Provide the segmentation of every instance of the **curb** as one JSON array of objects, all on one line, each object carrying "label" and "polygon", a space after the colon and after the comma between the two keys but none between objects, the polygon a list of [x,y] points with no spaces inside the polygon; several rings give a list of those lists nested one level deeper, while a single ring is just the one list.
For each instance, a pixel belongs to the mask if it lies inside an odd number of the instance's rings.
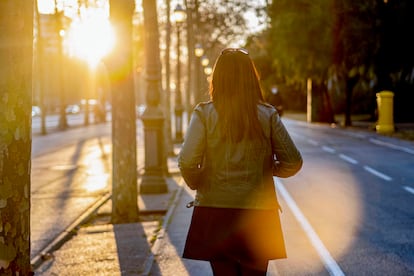
[{"label": "curb", "polygon": [[180,178],[179,183],[178,182],[179,187],[177,191],[174,196],[174,200],[169,207],[167,212],[164,217],[162,226],[159,232],[157,233],[155,241],[153,245],[150,249],[148,253],[148,257],[146,259],[144,263],[144,267],[143,276],[147,276],[150,274],[155,258],[155,256],[159,255],[160,248],[169,224],[173,213],[180,199],[183,192],[185,186],[183,178]]},{"label": "curb", "polygon": [[78,218],[72,223],[63,231],[48,245],[44,248],[36,255],[29,261],[31,261],[32,269],[33,271],[39,268],[43,262],[49,258],[49,255],[60,247],[75,233],[75,229],[80,225],[85,222],[104,204],[111,199],[112,193],[109,192],[105,194],[97,201],[91,206]]}]

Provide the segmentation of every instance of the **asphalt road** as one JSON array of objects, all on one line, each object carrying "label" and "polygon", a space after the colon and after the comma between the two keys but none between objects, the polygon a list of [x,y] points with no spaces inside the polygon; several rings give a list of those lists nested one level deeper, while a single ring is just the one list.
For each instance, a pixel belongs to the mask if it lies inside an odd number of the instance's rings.
[{"label": "asphalt road", "polygon": [[[58,131],[58,127],[59,119],[60,115],[56,114],[50,114],[52,115],[47,115],[45,119],[45,126],[48,134],[51,133]],[[69,128],[71,128],[84,125],[84,113],[78,113],[76,114],[68,114],[67,113],[66,118]],[[32,133],[35,135],[41,134],[41,117],[39,116],[34,116],[36,117],[32,117]],[[89,124],[93,124],[94,120],[94,116],[92,112],[89,115]],[[110,120],[110,113],[107,113],[107,120]]]},{"label": "asphalt road", "polygon": [[52,131],[46,136],[34,135],[32,142],[31,196],[31,258],[36,257],[59,236],[65,234],[72,224],[82,217],[84,213],[103,197],[111,193],[111,128],[110,123],[73,128],[63,131]]},{"label": "asphalt road", "polygon": [[[271,262],[268,275],[414,275],[414,143],[380,136],[372,132],[331,128],[325,125],[309,124],[284,118],[285,124],[303,155],[304,161],[303,169],[294,177],[275,180],[283,210],[281,216],[289,258]],[[33,136],[32,207],[32,251],[46,244],[45,237],[51,237],[56,232],[55,227],[69,223],[78,211],[109,189],[108,184],[92,192],[85,188],[86,179],[108,174],[105,170],[111,167],[109,158],[105,158],[110,149],[110,123],[99,125],[92,125],[87,128],[76,128],[43,136]],[[35,210],[42,206],[43,213]],[[36,183],[42,178],[42,184]]]},{"label": "asphalt road", "polygon": [[324,125],[317,125],[284,119],[285,123],[304,158],[304,166],[298,175],[287,179],[275,179],[283,209],[282,220],[288,251],[288,259],[272,262],[270,267],[271,275],[414,275],[414,143],[383,137],[371,132],[334,129]]}]

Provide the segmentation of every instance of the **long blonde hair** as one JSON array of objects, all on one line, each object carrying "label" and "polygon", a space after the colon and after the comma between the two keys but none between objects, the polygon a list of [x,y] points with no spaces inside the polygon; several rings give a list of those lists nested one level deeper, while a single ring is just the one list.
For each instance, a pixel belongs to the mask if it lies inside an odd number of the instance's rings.
[{"label": "long blonde hair", "polygon": [[252,139],[257,139],[263,137],[263,131],[258,118],[257,105],[264,101],[259,81],[259,76],[254,64],[246,50],[238,48],[228,48],[223,50],[215,63],[210,84],[210,97],[217,111],[219,119],[219,127],[223,139],[229,140],[234,143],[240,142],[243,138]]}]

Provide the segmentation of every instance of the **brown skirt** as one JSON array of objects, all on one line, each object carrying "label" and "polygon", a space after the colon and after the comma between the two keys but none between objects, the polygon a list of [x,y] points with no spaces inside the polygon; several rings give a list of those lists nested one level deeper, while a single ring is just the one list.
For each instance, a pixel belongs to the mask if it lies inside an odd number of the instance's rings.
[{"label": "brown skirt", "polygon": [[284,241],[278,210],[265,210],[218,208],[195,206],[183,253],[184,258],[210,261],[211,260],[219,260],[225,258],[230,258],[238,261],[245,262],[286,258],[286,251]]}]

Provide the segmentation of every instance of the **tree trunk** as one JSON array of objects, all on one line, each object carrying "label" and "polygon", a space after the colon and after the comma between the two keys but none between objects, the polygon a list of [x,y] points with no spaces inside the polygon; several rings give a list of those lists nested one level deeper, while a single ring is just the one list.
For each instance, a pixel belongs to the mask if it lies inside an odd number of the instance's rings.
[{"label": "tree trunk", "polygon": [[351,117],[352,113],[352,100],[353,90],[358,81],[358,77],[354,76],[356,77],[349,77],[346,79],[345,86],[345,97],[346,95],[345,101],[346,105],[345,106],[345,111],[344,126],[350,126],[352,125],[352,121]]},{"label": "tree trunk", "polygon": [[317,122],[334,123],[335,121],[332,106],[326,85],[323,81],[312,81],[311,94],[312,100],[311,113],[312,111],[311,120],[313,122]]},{"label": "tree trunk", "polygon": [[110,17],[117,36],[117,43],[112,55],[109,60],[109,66],[112,96],[112,136],[113,154],[112,223],[126,223],[138,221],[137,186],[136,119],[133,79],[132,34],[132,17],[135,7],[134,0],[110,0]]},{"label": "tree trunk", "polygon": [[30,260],[30,172],[31,150],[31,112],[33,44],[33,1],[21,0],[5,0],[0,2],[0,133],[0,275],[32,275]]}]

